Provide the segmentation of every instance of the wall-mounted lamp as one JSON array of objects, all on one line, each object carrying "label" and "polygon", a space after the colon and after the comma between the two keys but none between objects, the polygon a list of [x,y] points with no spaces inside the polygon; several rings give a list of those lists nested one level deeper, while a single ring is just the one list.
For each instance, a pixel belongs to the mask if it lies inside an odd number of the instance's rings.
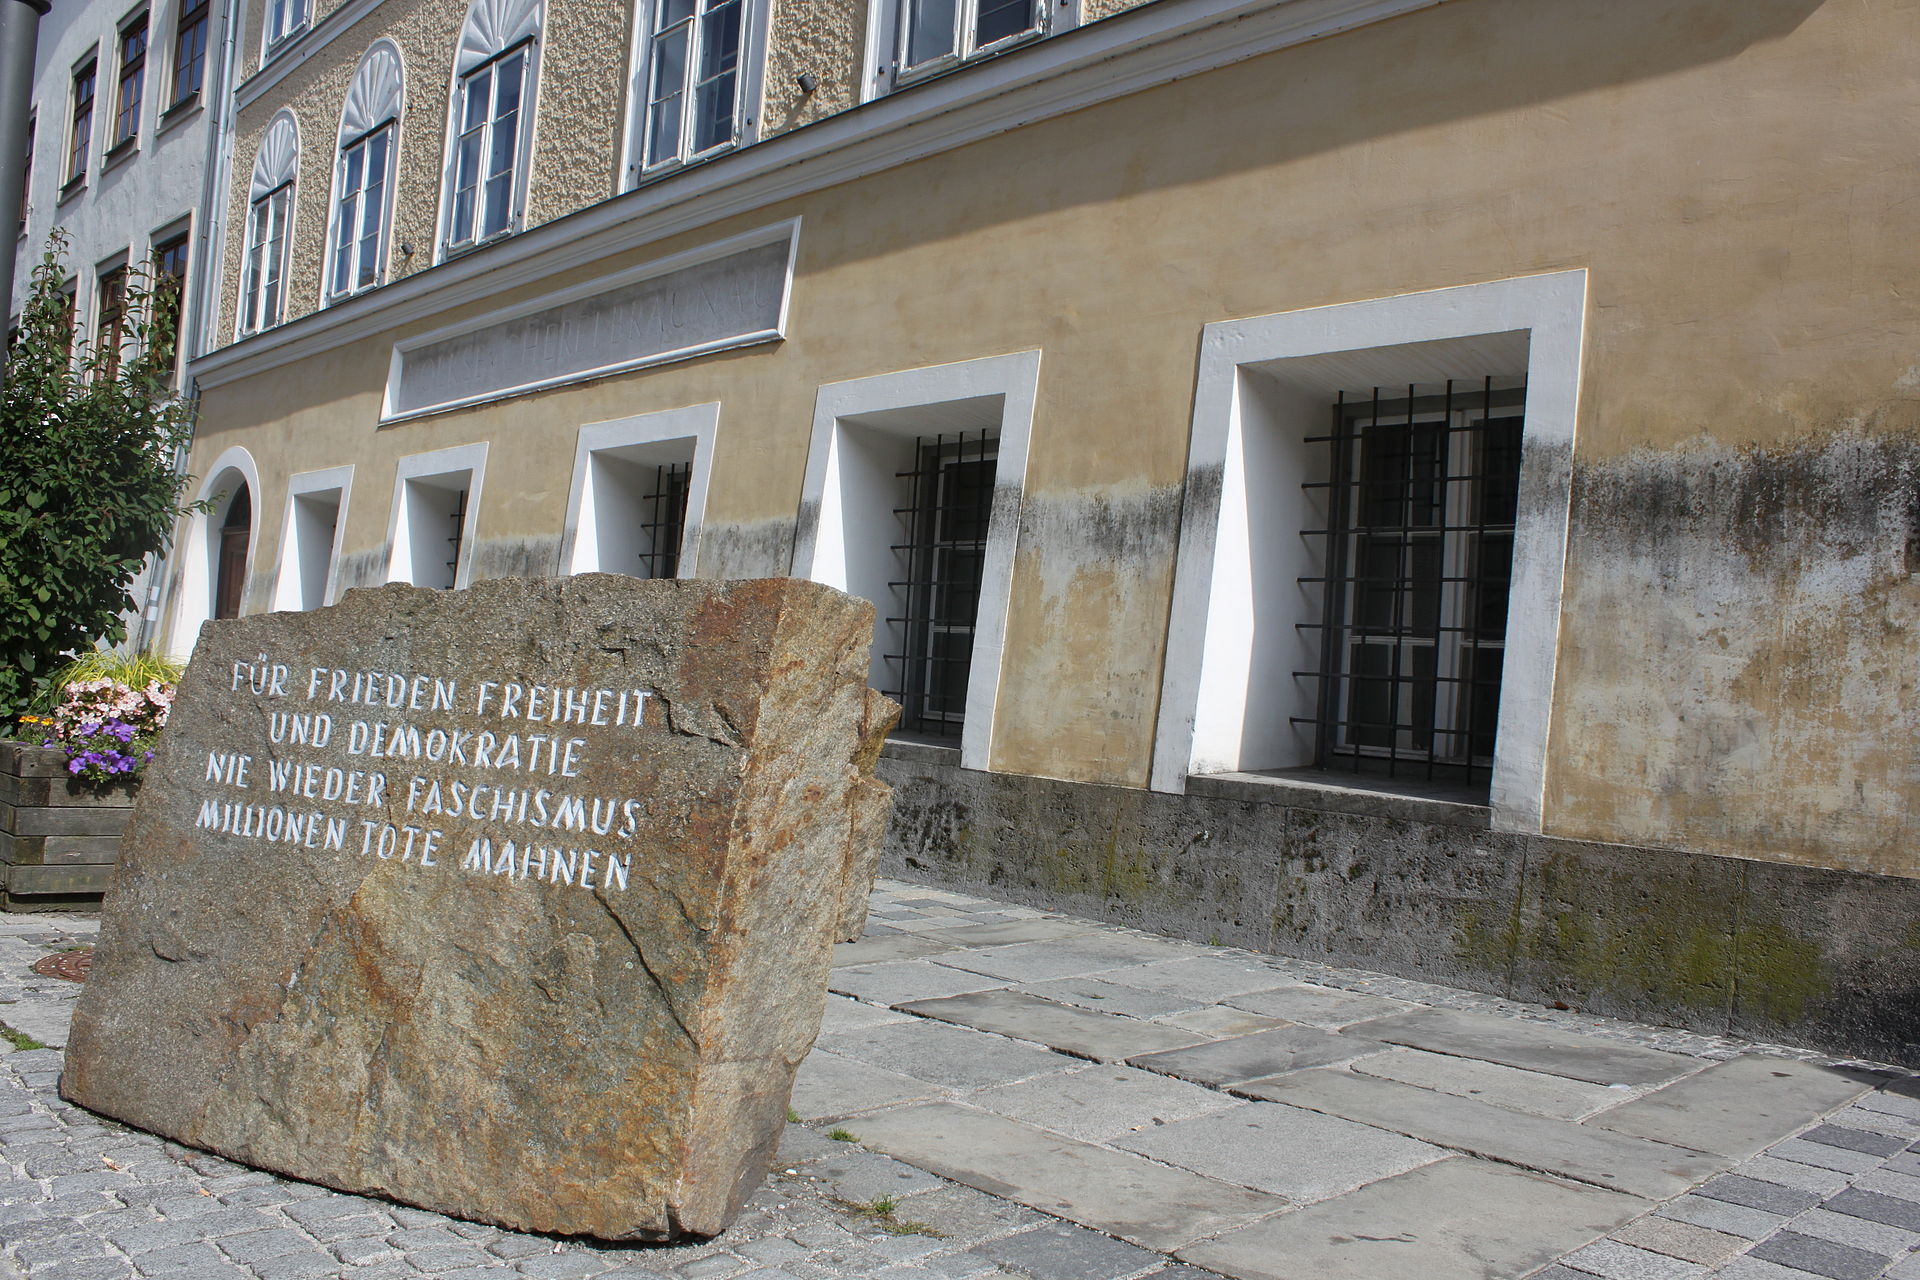
[{"label": "wall-mounted lamp", "polygon": [[811,72],[802,72],[797,77],[797,83],[802,93],[809,95],[815,92],[818,87],[818,78]]}]

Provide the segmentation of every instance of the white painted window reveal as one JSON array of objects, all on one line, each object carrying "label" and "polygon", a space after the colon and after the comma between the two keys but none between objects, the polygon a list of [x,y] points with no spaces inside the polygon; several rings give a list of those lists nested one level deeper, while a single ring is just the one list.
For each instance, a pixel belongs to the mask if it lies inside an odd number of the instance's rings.
[{"label": "white painted window reveal", "polygon": [[274,597],[275,610],[308,611],[332,603],[336,595],[340,550],[344,529],[344,516],[351,488],[353,466],[346,466],[296,474],[289,479],[289,495],[281,541],[281,556]]},{"label": "white painted window reveal", "polygon": [[606,572],[642,577],[696,577],[719,405],[710,403],[582,426],[578,437],[562,550],[563,573]]},{"label": "white painted window reveal", "polygon": [[482,442],[402,458],[397,467],[390,526],[387,580],[436,589],[453,589],[468,586],[472,568],[472,541],[484,478],[487,445]]},{"label": "white painted window reveal", "polygon": [[871,682],[885,689],[898,674],[889,670],[885,657],[914,651],[904,591],[912,587],[912,565],[902,565],[900,521],[895,511],[914,501],[901,476],[922,472],[922,441],[963,433],[992,436],[993,487],[984,549],[979,555],[979,591],[974,603],[959,749],[963,767],[988,769],[1027,460],[1041,354],[1030,351],[825,385],[819,390],[792,567],[793,575],[821,582],[875,602],[877,616]]},{"label": "white painted window reveal", "polygon": [[[1203,333],[1179,555],[1151,786],[1178,794],[1192,774],[1309,768],[1316,760],[1315,726],[1328,715],[1316,696],[1321,659],[1319,636],[1328,539],[1301,534],[1329,528],[1327,431],[1336,399],[1357,387],[1440,383],[1464,368],[1525,382],[1524,420],[1490,790],[1495,825],[1502,830],[1539,831],[1543,816],[1545,765],[1563,578],[1585,306],[1585,272],[1569,271],[1211,324]],[[1341,776],[1346,786],[1374,786],[1365,774]]]}]

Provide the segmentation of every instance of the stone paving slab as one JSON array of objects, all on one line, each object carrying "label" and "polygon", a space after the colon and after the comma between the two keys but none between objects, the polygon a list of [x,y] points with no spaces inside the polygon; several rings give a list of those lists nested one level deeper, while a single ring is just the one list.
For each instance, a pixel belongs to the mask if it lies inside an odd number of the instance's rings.
[{"label": "stone paving slab", "polygon": [[1222,1004],[1171,1014],[1155,1020],[1162,1024],[1200,1033],[1208,1039],[1225,1039],[1248,1035],[1261,1031],[1296,1025],[1285,1019],[1259,1014]]},{"label": "stone paving slab", "polygon": [[953,1023],[1041,1044],[1059,1051],[1101,1062],[1117,1062],[1138,1055],[1203,1043],[1205,1035],[1113,1014],[1092,1012],[1017,992],[998,990],[902,1004],[897,1007],[901,1012]]},{"label": "stone paving slab", "polygon": [[1256,1013],[1282,1018],[1286,1021],[1336,1029],[1364,1020],[1406,1011],[1410,1006],[1405,1002],[1382,997],[1308,984],[1302,984],[1233,997],[1226,1004]]},{"label": "stone paving slab", "polygon": [[940,1086],[816,1048],[804,1061],[798,1070],[790,1100],[790,1110],[804,1121],[839,1119],[868,1111],[946,1095]]},{"label": "stone paving slab", "polygon": [[1286,1201],[1103,1147],[1072,1140],[1029,1125],[952,1104],[928,1104],[871,1117],[857,1128],[863,1143],[960,1182],[1163,1252],[1288,1207]]},{"label": "stone paving slab", "polygon": [[1291,1071],[1344,1062],[1366,1054],[1386,1051],[1383,1044],[1352,1035],[1308,1027],[1289,1026],[1186,1048],[1142,1055],[1128,1060],[1132,1065],[1207,1085],[1226,1086]]},{"label": "stone paving slab", "polygon": [[955,944],[946,939],[951,930],[942,930],[930,934],[896,933],[866,936],[855,942],[841,942],[834,945],[832,964],[834,968],[869,965],[919,959],[929,955],[955,950]]},{"label": "stone paving slab", "polygon": [[1123,986],[1095,976],[1022,984],[1018,989],[1038,997],[1089,1009],[1145,1019],[1214,1007],[1198,997],[1171,995]]},{"label": "stone paving slab", "polygon": [[1781,1136],[1809,1124],[1872,1089],[1877,1080],[1865,1073],[1841,1071],[1797,1061],[1755,1055],[1717,1064],[1618,1107],[1594,1119],[1591,1123],[1625,1133],[1742,1158],[1756,1154]]},{"label": "stone paving slab", "polygon": [[1238,1085],[1235,1092],[1320,1111],[1443,1146],[1653,1200],[1681,1194],[1727,1166],[1730,1159],[1495,1106],[1348,1071],[1318,1070]]},{"label": "stone paving slab", "polygon": [[1290,1106],[1250,1102],[1219,1112],[1118,1138],[1113,1144],[1227,1183],[1238,1184],[1303,1203],[1322,1200],[1446,1157],[1448,1153],[1436,1146],[1356,1122]]},{"label": "stone paving slab", "polygon": [[907,960],[833,969],[829,980],[829,991],[884,1006],[1008,986],[1006,981],[924,960]]},{"label": "stone paving slab", "polygon": [[820,1037],[817,1045],[834,1054],[952,1089],[988,1087],[1074,1067],[1075,1060],[1039,1047],[968,1029],[922,1019],[900,1024],[890,1024]]},{"label": "stone paving slab", "polygon": [[1614,1043],[1537,1024],[1450,1009],[1423,1009],[1364,1022],[1354,1031],[1387,1042],[1603,1084],[1651,1084],[1670,1080],[1702,1066],[1698,1059]]},{"label": "stone paving slab", "polygon": [[1179,1251],[1177,1257],[1243,1280],[1321,1280],[1332,1276],[1385,1280],[1496,1280],[1524,1275],[1639,1213],[1647,1203],[1624,1194],[1566,1183],[1466,1157],[1454,1157]]},{"label": "stone paving slab", "polygon": [[1087,1141],[1103,1141],[1238,1106],[1240,1101],[1224,1093],[1126,1066],[1098,1065],[968,1094],[968,1103],[1024,1122]]},{"label": "stone paving slab", "polygon": [[1387,1053],[1369,1056],[1352,1063],[1352,1070],[1399,1082],[1563,1120],[1577,1121],[1632,1096],[1630,1091],[1502,1065],[1406,1048],[1397,1048]]}]

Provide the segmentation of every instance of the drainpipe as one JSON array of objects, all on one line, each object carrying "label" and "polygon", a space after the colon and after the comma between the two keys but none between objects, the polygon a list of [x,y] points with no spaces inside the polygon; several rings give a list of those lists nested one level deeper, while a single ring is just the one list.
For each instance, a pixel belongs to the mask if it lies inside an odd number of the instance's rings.
[{"label": "drainpipe", "polygon": [[[27,147],[27,127],[31,107],[40,17],[50,11],[50,0],[0,0],[0,227],[10,225],[23,200],[24,167],[21,162]],[[0,299],[6,300],[6,315],[11,313],[17,251],[16,226],[0,236]],[[5,350],[0,348],[0,372],[4,372]]]}]

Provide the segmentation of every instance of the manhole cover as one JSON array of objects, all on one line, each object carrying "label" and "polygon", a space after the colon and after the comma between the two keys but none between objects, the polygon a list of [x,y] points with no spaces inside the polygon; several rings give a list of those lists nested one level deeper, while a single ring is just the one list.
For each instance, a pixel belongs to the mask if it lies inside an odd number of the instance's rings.
[{"label": "manhole cover", "polygon": [[93,955],[93,948],[82,948],[44,956],[30,967],[35,974],[80,982],[85,981],[91,966]]}]

